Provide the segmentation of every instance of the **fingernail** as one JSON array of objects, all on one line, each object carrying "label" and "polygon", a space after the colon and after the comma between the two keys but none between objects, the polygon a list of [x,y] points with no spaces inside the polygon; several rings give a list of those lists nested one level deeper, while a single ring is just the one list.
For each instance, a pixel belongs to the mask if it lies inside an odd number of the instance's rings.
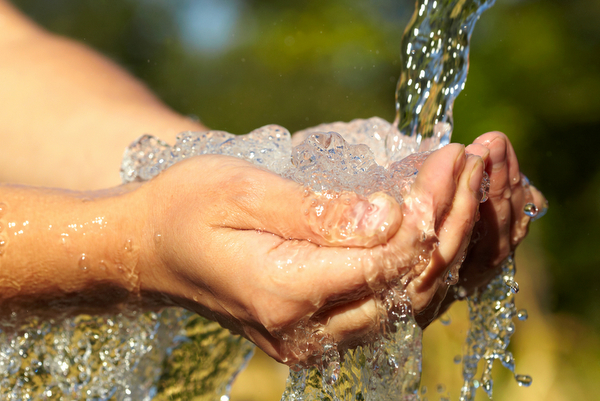
[{"label": "fingernail", "polygon": [[466,147],[462,146],[460,151],[455,160],[453,174],[455,182],[459,179],[458,178],[462,172],[463,169],[466,161],[465,152],[465,148]]},{"label": "fingernail", "polygon": [[472,157],[476,157],[477,159],[473,168],[470,175],[469,184],[470,188],[476,195],[479,199],[482,196],[481,187],[483,177],[484,163],[480,157],[476,156],[470,156]]}]

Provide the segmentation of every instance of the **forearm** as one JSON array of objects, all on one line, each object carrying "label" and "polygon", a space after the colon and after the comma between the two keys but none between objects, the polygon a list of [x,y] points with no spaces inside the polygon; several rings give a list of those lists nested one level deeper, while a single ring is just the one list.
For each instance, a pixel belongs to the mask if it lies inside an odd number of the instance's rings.
[{"label": "forearm", "polygon": [[143,215],[144,211],[131,188],[123,188],[120,194],[108,196],[98,193],[86,193],[3,185],[0,189],[2,210],[0,220],[0,318],[4,318],[13,311],[22,316],[32,313],[47,315],[62,313],[105,311],[127,304],[140,303],[140,261],[146,227],[139,224],[146,221]]},{"label": "forearm", "polygon": [[5,3],[0,0],[0,21],[3,33],[0,43],[0,131],[3,141],[0,151],[0,182],[10,182],[75,189],[94,189],[110,187],[119,184],[118,171],[123,150],[129,143],[142,134],[149,133],[171,142],[177,133],[186,130],[204,130],[204,126],[172,111],[162,103],[142,84],[113,63],[82,45],[67,39],[52,35],[38,28]]}]

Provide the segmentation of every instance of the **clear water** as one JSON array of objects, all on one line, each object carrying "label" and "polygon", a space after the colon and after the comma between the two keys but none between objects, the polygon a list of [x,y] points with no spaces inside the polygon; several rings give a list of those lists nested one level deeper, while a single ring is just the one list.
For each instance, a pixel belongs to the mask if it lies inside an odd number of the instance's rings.
[{"label": "clear water", "polygon": [[449,143],[453,126],[452,110],[454,101],[465,85],[468,69],[469,43],[475,24],[483,12],[494,4],[495,0],[417,0],[415,12],[402,37],[401,50],[403,65],[396,92],[396,114],[394,126],[398,128],[398,133],[388,136],[387,148],[393,160],[398,160],[409,153],[436,149]]},{"label": "clear water", "polygon": [[227,393],[233,378],[251,355],[254,348],[242,338],[232,336],[217,324],[182,310],[168,309],[160,313],[130,313],[107,317],[82,315],[58,322],[32,320],[14,330],[0,332],[0,400],[52,400],[75,399],[102,400],[132,400],[190,399],[196,395],[205,400],[214,400]]},{"label": "clear water", "polygon": [[[440,1],[420,0],[402,41],[404,67],[396,93],[397,120],[392,124],[378,118],[322,125],[297,134],[305,141],[293,149],[289,131],[277,126],[266,126],[244,136],[236,136],[220,131],[181,134],[173,147],[151,136],[144,136],[125,151],[121,171],[123,182],[148,180],[178,161],[196,155],[213,153],[239,157],[320,191],[353,190],[363,195],[382,190],[401,201],[426,155],[414,152],[436,149],[448,143],[452,132],[452,103],[466,82],[469,42],[474,25],[482,11],[492,5],[494,1],[472,0]],[[121,400],[186,399],[226,400],[231,381],[252,354],[253,345],[209,321],[183,310],[168,309],[160,313],[132,313],[106,317],[81,316],[59,322],[32,321],[18,327],[4,321],[0,335],[0,394],[2,399],[117,399]],[[319,367],[292,370],[282,400],[418,400],[421,368],[421,331],[413,319],[409,301],[401,285],[397,284],[377,293],[381,314],[381,335],[372,343],[340,355],[335,344],[320,338],[323,353]],[[463,364],[464,384],[460,400],[472,400],[478,387],[492,395],[491,366],[496,358],[514,373],[514,361],[506,348],[514,329],[512,318],[526,316],[526,312],[517,312],[512,299],[518,287],[514,279],[514,265],[511,258],[503,268],[503,273],[482,292],[468,298],[472,325],[467,336],[465,355],[456,359]],[[315,327],[305,322],[288,335],[288,345],[301,350],[306,341],[313,341]],[[422,259],[426,261],[433,248],[431,238],[424,238]],[[514,375],[520,385],[527,386],[532,382],[528,375]],[[484,369],[482,377],[476,378],[477,367],[483,359]],[[458,269],[447,279],[454,283],[457,278]]]},{"label": "clear water", "polygon": [[[491,399],[493,390],[492,369],[494,360],[498,360],[514,374],[518,384],[522,386],[529,386],[532,381],[531,376],[515,374],[515,364],[513,356],[507,349],[511,337],[516,330],[512,319],[516,317],[524,321],[527,317],[527,312],[523,310],[517,311],[514,301],[514,296],[518,290],[518,286],[514,280],[515,270],[514,258],[510,257],[503,263],[501,273],[491,281],[483,291],[478,292],[467,298],[469,313],[470,327],[466,338],[463,358],[463,374],[464,382],[461,392],[460,401],[469,401],[474,399],[477,388],[482,388]],[[483,371],[480,376],[476,377],[478,366],[483,363]]]}]

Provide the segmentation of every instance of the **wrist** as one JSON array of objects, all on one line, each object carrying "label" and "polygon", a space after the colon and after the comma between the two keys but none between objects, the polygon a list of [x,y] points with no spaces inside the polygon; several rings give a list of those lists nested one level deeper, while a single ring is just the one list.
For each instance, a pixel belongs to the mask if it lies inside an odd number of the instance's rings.
[{"label": "wrist", "polygon": [[48,189],[8,186],[1,186],[0,191],[4,212],[0,219],[5,229],[0,234],[5,243],[0,264],[0,302],[3,315],[15,311],[23,314],[50,314],[99,313],[121,308],[124,304],[140,303],[140,256],[143,250],[141,240],[144,227],[144,208],[140,206],[132,186],[118,188],[112,191],[79,193]]}]

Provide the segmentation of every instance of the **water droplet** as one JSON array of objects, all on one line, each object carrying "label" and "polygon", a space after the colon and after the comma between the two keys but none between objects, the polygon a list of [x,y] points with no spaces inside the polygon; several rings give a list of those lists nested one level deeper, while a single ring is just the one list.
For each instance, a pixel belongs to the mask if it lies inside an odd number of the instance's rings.
[{"label": "water droplet", "polygon": [[158,247],[162,244],[163,238],[162,234],[161,234],[157,232],[154,236],[154,242],[156,247]]},{"label": "water droplet", "polygon": [[0,221],[0,232],[2,232],[4,228],[4,224]]},{"label": "water droplet", "polygon": [[459,272],[460,264],[451,267],[447,273],[446,272],[445,283],[448,285],[454,285],[458,283],[459,279]]},{"label": "water droplet", "polygon": [[523,309],[522,309],[518,311],[517,315],[518,319],[522,321],[526,321],[528,318],[528,314],[527,310]]},{"label": "water droplet", "polygon": [[133,243],[132,239],[127,239],[126,243],[125,244],[125,251],[130,252],[134,251],[133,250]]},{"label": "water droplet", "polygon": [[86,271],[89,267],[89,261],[85,253],[83,253],[80,258],[78,264],[79,268],[82,270]]},{"label": "water droplet", "polygon": [[443,393],[446,389],[446,388],[444,384],[438,384],[437,387],[437,392],[439,393]]},{"label": "water droplet", "polygon": [[454,363],[456,364],[460,364],[462,360],[462,356],[460,355],[456,355],[453,360]]},{"label": "water droplet", "polygon": [[455,290],[455,298],[459,300],[464,300],[467,296],[468,295],[467,291],[464,287],[460,286]]},{"label": "water droplet", "polygon": [[446,313],[440,316],[439,320],[442,325],[446,326],[451,324],[451,319],[450,315]]},{"label": "water droplet", "polygon": [[6,245],[6,240],[2,238],[0,238],[0,255],[2,255],[4,253]]},{"label": "water droplet", "polygon": [[527,203],[524,207],[524,213],[528,216],[532,218],[537,216],[538,212],[538,210],[535,204],[531,203]]},{"label": "water droplet", "polygon": [[426,394],[428,389],[427,386],[422,386],[421,390],[421,394]]},{"label": "water droplet", "polygon": [[0,217],[4,216],[5,215],[7,210],[7,206],[6,203],[0,202]]},{"label": "water droplet", "polygon": [[517,381],[518,385],[524,387],[528,387],[532,384],[532,380],[531,376],[527,375],[521,375],[517,374],[516,376],[515,374],[515,380]]},{"label": "water droplet", "polygon": [[504,279],[505,284],[510,288],[512,292],[516,294],[517,293],[519,292],[519,287],[518,283],[511,278],[505,276]]}]

